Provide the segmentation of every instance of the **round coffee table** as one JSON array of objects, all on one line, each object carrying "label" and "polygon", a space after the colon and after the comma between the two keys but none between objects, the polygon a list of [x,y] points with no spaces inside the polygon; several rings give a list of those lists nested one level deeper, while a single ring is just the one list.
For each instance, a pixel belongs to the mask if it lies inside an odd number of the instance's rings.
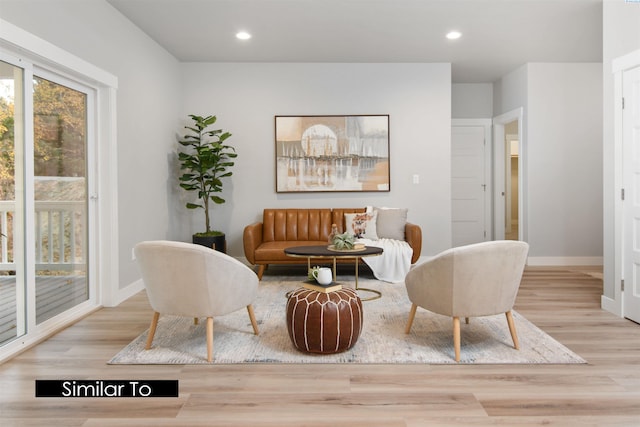
[{"label": "round coffee table", "polygon": [[284,249],[285,254],[292,257],[306,257],[308,261],[308,269],[311,269],[311,259],[332,259],[333,263],[333,280],[336,281],[336,262],[338,258],[344,259],[351,258],[355,258],[355,287],[356,291],[363,291],[372,293],[376,295],[369,298],[362,298],[362,301],[367,301],[377,299],[381,297],[381,292],[376,290],[359,287],[358,280],[359,262],[360,258],[371,256],[378,256],[383,253],[383,249],[378,247],[369,246],[365,246],[364,249],[340,251],[329,249],[327,246],[317,245],[311,246],[297,246]]}]

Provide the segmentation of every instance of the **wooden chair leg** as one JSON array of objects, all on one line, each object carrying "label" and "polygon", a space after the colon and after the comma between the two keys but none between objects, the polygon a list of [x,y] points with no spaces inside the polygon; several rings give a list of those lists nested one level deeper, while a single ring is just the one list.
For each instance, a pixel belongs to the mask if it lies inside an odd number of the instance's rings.
[{"label": "wooden chair leg", "polygon": [[460,321],[459,317],[453,317],[453,329],[454,343],[455,357],[456,363],[460,361]]},{"label": "wooden chair leg", "polygon": [[259,266],[257,274],[259,280],[262,280],[263,275],[267,267],[267,265],[259,265]]},{"label": "wooden chair leg", "polygon": [[468,324],[469,324],[469,317],[465,317],[465,323]]},{"label": "wooden chair leg", "polygon": [[159,312],[154,312],[148,336],[145,347],[146,350],[150,350],[152,343],[156,330],[160,314]]},{"label": "wooden chair leg", "polygon": [[212,362],[213,352],[213,317],[207,317],[206,329],[207,341],[207,359],[209,363]]},{"label": "wooden chair leg", "polygon": [[505,313],[507,320],[511,336],[514,343],[514,348],[518,350],[519,350],[519,343],[515,327],[515,323],[514,323],[511,311],[509,311]]},{"label": "wooden chair leg", "polygon": [[199,318],[195,317],[194,318],[194,325],[198,325],[199,323]]},{"label": "wooden chair leg", "polygon": [[405,334],[409,334],[410,332],[411,327],[414,320],[417,308],[417,304],[412,304],[411,310],[410,310],[408,322],[405,329]]},{"label": "wooden chair leg", "polygon": [[259,335],[258,325],[257,324],[253,308],[251,304],[247,305],[247,309],[249,316],[254,332],[255,335]]}]

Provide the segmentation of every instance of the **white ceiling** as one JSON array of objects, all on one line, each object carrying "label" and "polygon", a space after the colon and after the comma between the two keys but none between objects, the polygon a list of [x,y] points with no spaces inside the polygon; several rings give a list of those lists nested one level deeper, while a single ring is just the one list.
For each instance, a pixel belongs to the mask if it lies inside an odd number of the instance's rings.
[{"label": "white ceiling", "polygon": [[[179,60],[191,62],[452,62],[453,83],[492,82],[526,62],[602,62],[602,0],[107,0],[117,9]],[[446,39],[444,34],[453,29],[463,32],[462,38],[453,42]],[[234,33],[244,29],[254,36],[248,41],[237,40]]]}]

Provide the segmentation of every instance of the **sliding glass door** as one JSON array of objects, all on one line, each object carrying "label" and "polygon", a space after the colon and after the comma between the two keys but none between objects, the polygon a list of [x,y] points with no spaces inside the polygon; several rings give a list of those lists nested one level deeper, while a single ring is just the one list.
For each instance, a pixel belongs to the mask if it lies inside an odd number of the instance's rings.
[{"label": "sliding glass door", "polygon": [[24,69],[4,61],[0,61],[0,345],[26,334],[26,289],[24,248],[25,236],[24,220],[25,216],[24,150],[25,144],[24,133],[25,129],[24,114]]},{"label": "sliding glass door", "polygon": [[78,83],[44,71],[16,65],[6,61],[0,61],[0,185],[0,248],[0,346],[28,333],[39,325],[89,300],[90,296],[88,255],[90,251],[89,239],[88,178],[88,152],[91,130],[91,112],[92,92]]},{"label": "sliding glass door", "polygon": [[86,157],[87,133],[87,94],[47,79],[34,75],[33,81],[34,185],[34,198],[36,293],[36,324],[40,323],[88,299],[87,266],[87,181],[86,177],[87,161]]}]

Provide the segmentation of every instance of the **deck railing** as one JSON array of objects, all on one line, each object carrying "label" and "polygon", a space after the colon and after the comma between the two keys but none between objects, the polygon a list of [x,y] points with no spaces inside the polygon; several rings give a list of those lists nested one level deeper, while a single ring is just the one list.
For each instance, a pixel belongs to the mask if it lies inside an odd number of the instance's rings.
[{"label": "deck railing", "polygon": [[[82,201],[35,201],[35,258],[36,270],[61,270],[65,271],[82,270],[86,269],[87,249],[86,204]],[[4,235],[0,236],[0,271],[10,271],[16,269],[14,253],[14,228],[15,201],[0,201],[0,232]]]}]

